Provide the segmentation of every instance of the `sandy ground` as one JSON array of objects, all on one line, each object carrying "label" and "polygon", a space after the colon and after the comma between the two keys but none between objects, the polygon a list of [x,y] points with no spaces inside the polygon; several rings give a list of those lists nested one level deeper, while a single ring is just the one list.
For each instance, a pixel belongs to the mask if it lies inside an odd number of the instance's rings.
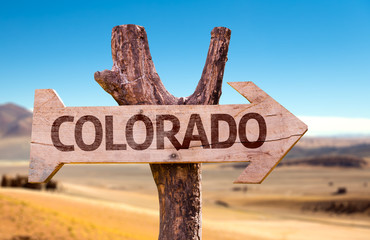
[{"label": "sandy ground", "polygon": [[[311,210],[319,203],[336,202],[346,203],[370,202],[370,169],[312,168],[284,167],[276,169],[261,185],[233,185],[232,182],[242,170],[219,164],[208,164],[203,166],[203,239],[347,239],[370,239],[370,212],[341,213]],[[0,188],[0,239],[13,240],[28,236],[32,239],[157,239],[158,231],[158,205],[156,191],[148,165],[72,165],[63,167],[55,177],[62,185],[62,190],[52,193],[18,189]],[[23,164],[13,165],[4,163],[0,167],[0,174],[27,173],[27,165]],[[332,195],[340,187],[345,187],[348,192],[344,195]]]}]

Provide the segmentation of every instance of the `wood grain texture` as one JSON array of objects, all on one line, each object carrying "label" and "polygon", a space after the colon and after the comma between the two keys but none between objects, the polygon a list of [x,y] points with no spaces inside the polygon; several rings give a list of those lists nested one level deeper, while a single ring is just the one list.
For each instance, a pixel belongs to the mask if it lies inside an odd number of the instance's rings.
[{"label": "wood grain texture", "polygon": [[[30,179],[36,182],[45,181],[61,164],[82,163],[191,163],[214,162],[241,162],[245,161],[251,163],[236,181],[238,183],[260,183],[278,163],[307,130],[307,126],[269,96],[252,82],[234,82],[229,84],[241,94],[250,100],[252,104],[236,105],[138,105],[103,107],[65,107],[54,91],[49,89],[36,91],[31,148],[31,163],[47,162],[49,167],[37,168],[31,168]],[[232,131],[231,125],[224,121],[214,121],[211,116],[228,115],[234,124],[234,131],[235,137],[230,146],[217,146],[217,142],[223,142],[230,138]],[[160,116],[171,116],[178,120],[178,129],[173,135],[173,140],[162,133],[174,130],[174,123],[168,120],[163,120]],[[262,117],[266,130],[260,130],[261,124],[253,118],[242,124],[244,118],[252,114]],[[134,116],[142,116],[148,120],[145,126],[142,119],[133,124],[132,128],[128,127]],[[56,130],[52,127],[60,117],[70,117],[60,124],[60,128]],[[191,125],[191,120],[195,115],[200,122]],[[89,119],[85,116],[91,116],[89,120],[82,124],[80,119]],[[58,148],[58,144],[68,146],[68,149]],[[262,132],[265,132],[263,139],[259,140]],[[57,134],[56,141],[52,136]]]}]

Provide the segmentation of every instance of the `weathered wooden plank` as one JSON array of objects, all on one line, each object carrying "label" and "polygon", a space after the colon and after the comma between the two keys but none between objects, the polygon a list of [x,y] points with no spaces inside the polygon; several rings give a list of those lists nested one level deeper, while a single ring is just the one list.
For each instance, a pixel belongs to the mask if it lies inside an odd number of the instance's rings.
[{"label": "weathered wooden plank", "polygon": [[252,104],[234,105],[152,105],[97,107],[65,107],[53,90],[36,90],[31,146],[30,182],[43,182],[52,177],[63,164],[82,163],[182,163],[205,162],[240,162],[247,161],[251,163],[239,177],[236,183],[260,183],[278,163],[307,130],[307,126],[255,85],[251,82],[229,83],[235,89],[250,100]]}]

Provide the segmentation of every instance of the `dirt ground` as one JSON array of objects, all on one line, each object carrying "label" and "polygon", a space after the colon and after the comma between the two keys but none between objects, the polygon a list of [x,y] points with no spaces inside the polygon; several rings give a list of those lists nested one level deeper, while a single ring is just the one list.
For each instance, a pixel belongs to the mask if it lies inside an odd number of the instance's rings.
[{"label": "dirt ground", "polygon": [[[233,181],[242,170],[223,164],[203,164],[203,239],[347,239],[369,239],[370,233],[370,196],[370,169],[313,168],[301,167],[279,167],[260,185],[233,185]],[[156,190],[148,165],[66,165],[53,178],[59,181],[61,188],[56,192],[51,192],[4,188],[0,188],[0,240],[70,239],[158,239],[158,202]],[[18,165],[3,163],[0,167],[0,174],[27,174],[27,165],[19,163]],[[346,194],[336,194],[338,188],[346,188]]]}]

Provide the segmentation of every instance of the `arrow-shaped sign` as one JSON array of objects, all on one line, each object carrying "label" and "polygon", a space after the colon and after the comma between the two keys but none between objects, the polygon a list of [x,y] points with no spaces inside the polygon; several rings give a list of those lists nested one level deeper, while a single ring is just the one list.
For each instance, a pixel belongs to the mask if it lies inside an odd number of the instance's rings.
[{"label": "arrow-shaped sign", "polygon": [[46,182],[65,164],[86,163],[163,163],[251,162],[234,183],[261,183],[272,170],[303,135],[307,130],[307,126],[263,91],[251,82],[231,82],[231,86],[249,100],[252,104],[234,105],[142,105],[99,107],[65,107],[55,91],[51,89],[36,90],[34,108],[31,145],[31,157],[29,175],[29,182]]}]

